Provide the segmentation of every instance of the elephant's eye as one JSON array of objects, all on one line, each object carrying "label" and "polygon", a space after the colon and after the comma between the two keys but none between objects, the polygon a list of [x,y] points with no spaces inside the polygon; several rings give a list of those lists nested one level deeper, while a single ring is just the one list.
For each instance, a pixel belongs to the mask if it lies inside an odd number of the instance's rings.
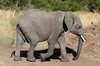
[{"label": "elephant's eye", "polygon": [[82,27],[80,26],[77,28],[80,29]]}]

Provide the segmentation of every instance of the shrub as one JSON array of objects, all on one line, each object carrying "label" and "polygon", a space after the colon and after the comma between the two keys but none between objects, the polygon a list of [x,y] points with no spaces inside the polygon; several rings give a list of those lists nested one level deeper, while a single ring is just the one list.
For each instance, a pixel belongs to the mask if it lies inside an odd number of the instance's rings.
[{"label": "shrub", "polygon": [[93,10],[100,11],[100,0],[0,0],[0,9],[10,9],[19,11],[20,10],[25,10],[31,8],[35,8],[44,10],[49,11],[54,11],[58,10],[65,11],[73,11],[84,10],[95,11]]}]

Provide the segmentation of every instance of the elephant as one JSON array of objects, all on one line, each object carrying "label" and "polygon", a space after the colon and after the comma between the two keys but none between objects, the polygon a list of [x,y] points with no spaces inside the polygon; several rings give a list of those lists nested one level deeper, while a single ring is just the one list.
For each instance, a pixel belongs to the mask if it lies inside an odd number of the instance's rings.
[{"label": "elephant", "polygon": [[31,62],[35,62],[36,58],[35,60],[34,53],[34,49],[36,46],[38,42],[40,42],[47,41],[48,45],[48,49],[47,53],[41,53],[40,55],[41,61],[45,61],[45,59],[51,56],[52,55],[53,55],[55,43],[58,43],[61,49],[61,60],[62,62],[66,62],[69,61],[66,56],[67,51],[66,50],[66,46],[65,46],[66,44],[64,36],[66,35],[63,33],[68,31],[78,36],[79,38],[79,42],[76,55],[76,56],[72,59],[77,60],[80,54],[83,42],[85,41],[84,35],[84,31],[81,20],[80,19],[80,18],[74,15],[70,12],[59,11],[51,12],[47,12],[36,9],[30,9],[25,12],[20,16],[19,17],[17,20],[16,25],[16,47],[14,61],[18,61],[22,60],[20,56],[20,52],[22,45],[26,42],[30,44],[30,46],[29,50],[27,54],[27,60]]}]

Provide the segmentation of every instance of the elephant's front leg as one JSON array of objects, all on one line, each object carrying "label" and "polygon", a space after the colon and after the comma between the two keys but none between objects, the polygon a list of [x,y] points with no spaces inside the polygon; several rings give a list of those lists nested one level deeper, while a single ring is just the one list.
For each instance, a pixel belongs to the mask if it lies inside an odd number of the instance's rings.
[{"label": "elephant's front leg", "polygon": [[52,40],[53,41],[48,41],[48,52],[44,54],[41,53],[40,56],[42,62],[46,60],[45,59],[51,56],[52,54],[53,56],[54,48],[56,41]]},{"label": "elephant's front leg", "polygon": [[58,44],[60,45],[61,51],[61,58],[62,56],[61,61],[64,62],[68,62],[70,60],[67,59],[66,52],[66,45],[64,37],[64,33],[62,33],[60,37],[58,39]]}]

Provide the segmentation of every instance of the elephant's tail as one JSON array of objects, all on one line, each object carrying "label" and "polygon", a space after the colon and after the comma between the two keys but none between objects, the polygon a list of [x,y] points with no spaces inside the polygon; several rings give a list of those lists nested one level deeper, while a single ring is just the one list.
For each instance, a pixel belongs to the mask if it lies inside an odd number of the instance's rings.
[{"label": "elephant's tail", "polygon": [[[20,33],[19,34],[25,42],[29,43],[29,41],[27,37],[26,37],[19,24],[17,24],[16,27],[16,33]],[[15,42],[15,39],[13,39],[11,43],[12,46]]]},{"label": "elephant's tail", "polygon": [[24,41],[29,43],[29,41],[27,37],[25,35],[19,24],[17,24],[16,28],[17,34],[18,32],[20,36],[21,36]]},{"label": "elephant's tail", "polygon": [[15,43],[15,39],[13,39],[10,45],[13,45]]},{"label": "elephant's tail", "polygon": [[10,58],[13,58],[11,57],[15,56],[15,52],[14,50],[11,54]]}]

